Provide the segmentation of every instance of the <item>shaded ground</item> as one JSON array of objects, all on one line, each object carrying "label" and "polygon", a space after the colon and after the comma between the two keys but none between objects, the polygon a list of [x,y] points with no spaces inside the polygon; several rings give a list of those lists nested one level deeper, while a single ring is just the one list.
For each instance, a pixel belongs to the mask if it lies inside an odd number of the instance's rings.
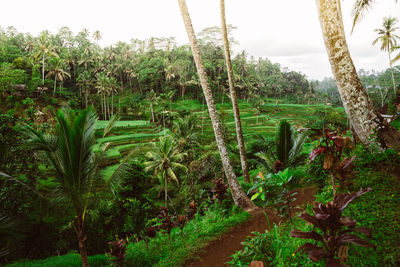
[{"label": "shaded ground", "polygon": [[[267,213],[270,224],[279,223],[281,219],[276,213],[270,210],[264,210],[266,211],[256,213],[247,221],[221,236],[216,240],[210,243],[203,253],[199,255],[200,259],[186,263],[185,267],[217,267],[226,266],[226,262],[230,261],[230,255],[234,254],[234,252],[243,248],[241,243],[253,232],[263,232],[269,227],[264,212]],[[300,205],[306,203],[310,203],[314,200],[315,188],[311,187],[306,187],[298,190],[297,200],[293,203],[296,205]]]}]

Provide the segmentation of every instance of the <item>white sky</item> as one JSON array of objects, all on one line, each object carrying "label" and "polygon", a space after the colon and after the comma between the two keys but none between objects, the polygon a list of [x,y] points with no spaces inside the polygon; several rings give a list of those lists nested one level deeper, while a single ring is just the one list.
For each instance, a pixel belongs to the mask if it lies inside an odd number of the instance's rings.
[{"label": "white sky", "polygon": [[[97,0],[0,0],[0,26],[4,28],[8,26],[15,26],[19,32],[29,32],[35,35],[46,28],[55,34],[61,26],[68,26],[75,34],[85,27],[91,31],[100,30],[103,36],[102,45],[107,45],[122,41],[129,42],[131,38],[145,39],[151,37],[176,37],[179,44],[188,42],[182,19],[180,15],[178,4],[176,0],[115,0],[111,1]],[[258,57],[266,57],[275,63],[279,63],[283,67],[302,72],[312,79],[321,79],[327,76],[332,76],[323,41],[314,0],[226,0],[226,7],[227,23],[239,27],[233,34],[235,39],[239,41],[236,51],[244,49],[251,55]],[[351,24],[350,11],[354,0],[344,0],[342,4],[346,32],[350,49],[356,68],[382,70],[388,66],[387,55],[379,50],[379,46],[371,46],[372,41],[376,38],[373,29],[380,27],[384,16],[392,15],[400,18],[400,4],[396,5],[394,0],[378,0],[375,6],[357,26],[353,35],[349,35]],[[186,0],[194,27],[197,32],[206,27],[220,25],[219,0]]]}]

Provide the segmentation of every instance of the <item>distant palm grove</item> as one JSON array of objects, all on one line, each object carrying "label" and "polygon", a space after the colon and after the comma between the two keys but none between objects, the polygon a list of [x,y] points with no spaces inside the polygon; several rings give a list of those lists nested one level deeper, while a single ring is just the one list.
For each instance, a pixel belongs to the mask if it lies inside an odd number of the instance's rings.
[{"label": "distant palm grove", "polygon": [[[327,77],[319,81],[264,58],[256,58],[241,49],[234,37],[235,27],[226,22],[224,0],[220,0],[221,26],[208,27],[195,34],[186,0],[177,0],[189,42],[181,46],[174,37],[138,39],[101,47],[102,32],[84,29],[75,35],[67,26],[54,33],[44,30],[36,36],[18,32],[15,27],[0,28],[0,265],[13,266],[239,266],[400,266],[399,195],[400,167],[400,67],[400,37],[397,17],[385,17],[371,45],[383,51],[388,60],[387,70],[356,70],[347,45],[339,1],[316,0],[316,4],[327,56],[334,78]],[[353,29],[373,2],[355,0],[353,12]]]}]

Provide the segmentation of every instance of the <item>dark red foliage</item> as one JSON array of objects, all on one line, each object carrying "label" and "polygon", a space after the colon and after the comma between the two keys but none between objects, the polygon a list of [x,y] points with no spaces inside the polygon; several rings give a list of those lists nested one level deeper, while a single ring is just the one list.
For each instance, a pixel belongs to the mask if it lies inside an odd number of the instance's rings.
[{"label": "dark red foliage", "polygon": [[352,164],[355,158],[356,157],[348,158],[343,158],[346,151],[353,149],[353,144],[349,137],[345,137],[337,133],[337,131],[333,132],[323,131],[316,129],[312,129],[316,132],[314,133],[313,138],[321,140],[317,148],[316,148],[310,153],[309,158],[310,162],[314,160],[318,155],[324,155],[323,168],[331,174],[334,180],[338,179],[340,183],[342,189],[351,186],[352,182],[349,175],[352,171]]},{"label": "dark red foliage", "polygon": [[197,212],[197,205],[193,200],[189,205],[188,213],[188,217],[191,219],[195,217],[195,215]]},{"label": "dark red foliage", "polygon": [[156,235],[156,230],[158,230],[154,227],[148,227],[147,230],[147,236],[151,238],[154,238]]},{"label": "dark red foliage", "polygon": [[180,230],[182,231],[184,227],[187,222],[188,218],[184,215],[178,215],[176,218],[176,226],[179,226]]},{"label": "dark red foliage", "polygon": [[224,183],[223,178],[219,178],[221,179],[215,180],[213,181],[215,185],[213,189],[211,189],[211,191],[213,194],[213,199],[218,199],[218,200],[221,204],[222,202],[226,197],[226,194],[228,186]]},{"label": "dark red foliage", "polygon": [[126,240],[124,239],[122,239],[118,241],[109,242],[108,244],[111,246],[110,251],[108,254],[111,258],[111,259],[113,266],[123,266],[125,262],[126,252]]},{"label": "dark red foliage", "polygon": [[161,218],[161,224],[159,227],[159,229],[163,230],[170,235],[172,228],[176,226],[174,220],[173,221],[173,216],[169,214],[168,208],[164,207],[161,207],[161,211],[158,217],[160,220]]},{"label": "dark red foliage", "polygon": [[370,191],[371,187],[360,191],[347,194],[339,194],[335,196],[334,200],[326,204],[320,203],[314,203],[314,209],[313,207],[314,217],[305,212],[303,212],[298,216],[317,228],[323,233],[321,234],[315,231],[305,232],[293,229],[289,236],[305,239],[311,239],[322,243],[322,247],[314,244],[307,243],[298,248],[295,252],[308,253],[309,258],[316,262],[322,259],[326,259],[326,266],[348,266],[341,263],[347,258],[347,244],[350,243],[362,246],[375,248],[376,246],[362,239],[351,232],[361,233],[368,237],[372,234],[367,228],[355,228],[356,222],[349,217],[343,217],[342,212],[354,199]]},{"label": "dark red foliage", "polygon": [[285,167],[284,163],[278,160],[276,161],[275,161],[272,167],[275,171],[275,173],[279,173],[277,172],[282,171],[286,168]]}]

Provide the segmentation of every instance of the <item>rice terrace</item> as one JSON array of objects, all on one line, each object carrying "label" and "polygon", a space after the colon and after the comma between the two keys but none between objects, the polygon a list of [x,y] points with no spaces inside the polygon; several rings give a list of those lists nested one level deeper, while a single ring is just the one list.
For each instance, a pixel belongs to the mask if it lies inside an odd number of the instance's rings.
[{"label": "rice terrace", "polygon": [[0,265],[20,267],[120,266],[251,267],[278,266],[400,266],[400,10],[398,1],[333,0],[299,1],[229,1],[159,0],[116,2],[96,1],[96,5],[78,0],[37,3],[24,0],[3,2],[4,14],[0,18]]}]

